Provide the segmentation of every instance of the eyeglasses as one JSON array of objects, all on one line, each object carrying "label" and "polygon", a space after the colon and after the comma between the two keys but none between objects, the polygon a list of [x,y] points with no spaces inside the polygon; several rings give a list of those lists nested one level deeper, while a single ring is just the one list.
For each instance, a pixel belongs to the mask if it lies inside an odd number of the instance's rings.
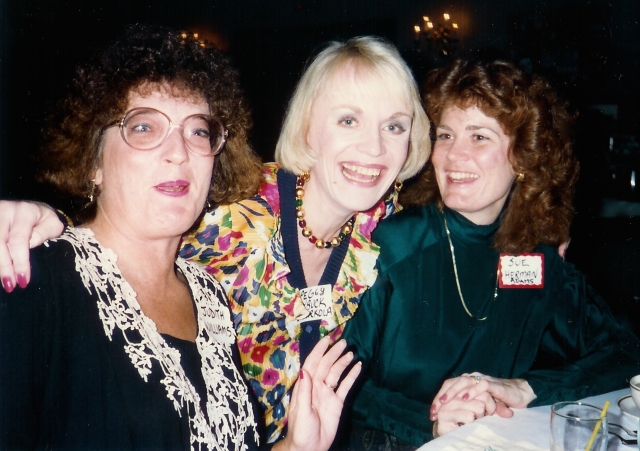
[{"label": "eyeglasses", "polygon": [[202,114],[197,114],[186,117],[179,125],[173,124],[169,117],[160,111],[150,108],[135,108],[126,112],[123,118],[108,124],[104,129],[118,125],[123,139],[132,148],[140,150],[152,150],[163,144],[171,132],[176,128],[181,129],[184,140],[188,149],[195,154],[205,156],[212,156],[218,154],[226,140],[228,133],[219,121],[210,115]]}]

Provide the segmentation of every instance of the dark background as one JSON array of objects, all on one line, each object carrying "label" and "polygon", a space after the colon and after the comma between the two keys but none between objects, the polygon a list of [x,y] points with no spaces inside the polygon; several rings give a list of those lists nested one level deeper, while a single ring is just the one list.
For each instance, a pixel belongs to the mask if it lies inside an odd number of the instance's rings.
[{"label": "dark background", "polygon": [[[215,0],[149,1],[99,0],[90,1],[0,0],[0,198],[38,199],[56,203],[49,190],[34,183],[35,157],[44,116],[64,91],[76,64],[121,33],[126,24],[141,22],[193,30],[227,50],[242,74],[244,88],[254,112],[253,144],[264,160],[271,160],[287,101],[309,57],[319,51],[325,41],[367,34],[385,36],[398,47],[421,85],[429,69],[445,64],[451,56],[510,59],[526,70],[545,75],[579,115],[574,145],[582,167],[568,258],[587,274],[591,283],[606,297],[617,316],[640,331],[640,197],[634,181],[640,182],[640,128],[638,106],[640,99],[640,3],[636,0],[577,0],[563,1],[527,0],[394,1],[378,0]],[[414,25],[423,26],[422,16],[427,14],[448,39],[431,39],[414,31]],[[445,11],[452,16],[448,23],[442,19]],[[456,33],[451,26],[453,22],[459,24]]]}]

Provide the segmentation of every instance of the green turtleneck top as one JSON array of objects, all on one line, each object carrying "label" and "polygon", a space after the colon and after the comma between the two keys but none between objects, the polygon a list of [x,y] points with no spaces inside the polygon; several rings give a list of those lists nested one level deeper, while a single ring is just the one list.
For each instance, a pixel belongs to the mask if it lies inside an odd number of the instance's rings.
[{"label": "green turtleneck top", "polygon": [[[376,283],[363,297],[358,312],[347,324],[344,337],[365,365],[360,388],[355,395],[351,411],[343,415],[363,427],[381,430],[418,446],[432,439],[429,411],[433,398],[446,379],[474,371],[500,378],[525,378],[538,396],[530,406],[550,404],[559,400],[573,400],[625,387],[629,378],[640,373],[640,340],[614,320],[606,304],[586,283],[583,275],[558,255],[556,248],[541,245],[534,252],[544,254],[544,288],[499,288],[494,299],[499,254],[493,247],[493,237],[499,223],[479,227],[452,210],[438,211],[434,205],[404,211],[382,222],[374,233],[374,240],[381,245]],[[461,291],[468,309],[477,318],[488,317],[483,321],[474,320],[463,309],[455,279],[451,252],[444,226],[445,213],[453,244]]]}]

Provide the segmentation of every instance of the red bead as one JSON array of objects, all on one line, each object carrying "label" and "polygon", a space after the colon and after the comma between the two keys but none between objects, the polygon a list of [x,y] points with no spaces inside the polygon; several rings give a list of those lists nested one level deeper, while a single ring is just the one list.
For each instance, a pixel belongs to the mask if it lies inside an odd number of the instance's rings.
[{"label": "red bead", "polygon": [[309,237],[309,241],[313,244],[317,241],[317,238],[316,237],[312,235],[312,236]]},{"label": "red bead", "polygon": [[301,179],[299,178],[296,183],[297,186],[300,187],[304,186],[305,182]]},{"label": "red bead", "polygon": [[306,227],[306,220],[300,220],[298,224],[302,228]]}]

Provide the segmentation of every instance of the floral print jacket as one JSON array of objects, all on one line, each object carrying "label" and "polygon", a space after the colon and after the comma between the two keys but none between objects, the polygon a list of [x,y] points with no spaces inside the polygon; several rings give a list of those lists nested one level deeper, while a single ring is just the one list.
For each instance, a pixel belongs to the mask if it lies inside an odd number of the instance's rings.
[{"label": "floral print jacket", "polygon": [[[289,272],[281,233],[280,202],[277,179],[279,168],[276,164],[266,164],[263,171],[265,180],[256,196],[236,203],[221,206],[206,215],[196,231],[184,238],[180,254],[184,258],[199,263],[220,282],[228,294],[233,313],[243,370],[264,411],[268,441],[273,442],[279,438],[286,424],[289,401],[289,393],[297,379],[300,368],[299,340],[301,326],[295,321],[307,313],[300,299],[300,293],[287,282]],[[343,325],[355,313],[362,295],[375,281],[377,274],[375,264],[380,248],[371,241],[371,235],[380,220],[398,210],[396,192],[368,211],[357,214],[348,249],[332,291],[333,318],[322,322],[320,329],[321,335],[331,334],[335,341],[342,335]]]}]

